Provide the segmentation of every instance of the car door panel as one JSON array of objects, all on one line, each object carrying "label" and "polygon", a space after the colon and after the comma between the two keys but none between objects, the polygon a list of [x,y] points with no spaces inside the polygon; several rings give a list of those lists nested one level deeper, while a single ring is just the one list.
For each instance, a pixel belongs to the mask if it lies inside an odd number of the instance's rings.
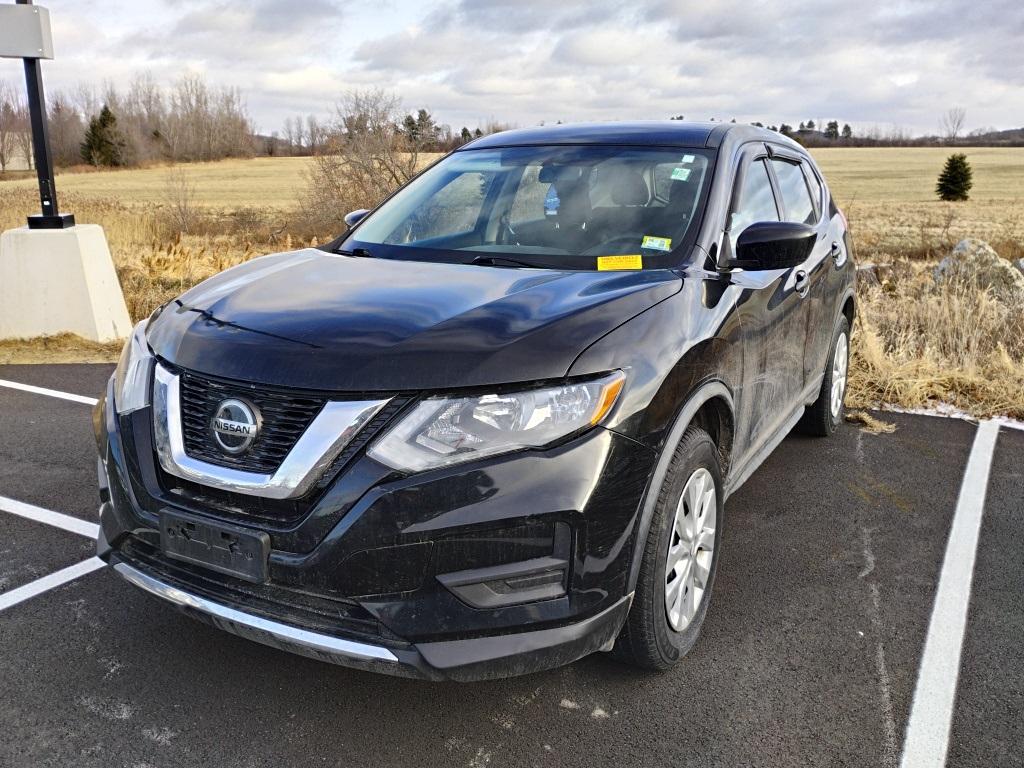
[{"label": "car door panel", "polygon": [[[765,271],[734,271],[730,276],[731,282],[744,288],[744,295],[736,307],[743,330],[744,365],[741,390],[737,395],[737,446],[739,455],[753,453],[772,436],[801,404],[804,388],[804,349],[807,330],[807,307],[796,283],[796,268]],[[747,175],[752,172],[765,173],[775,202],[775,221],[780,219],[777,188],[767,165],[767,150],[761,145],[744,153],[737,185],[748,185]],[[729,231],[724,241],[731,252],[741,230],[753,222],[750,216],[737,215],[745,204],[743,190],[736,197],[729,223]]]}]

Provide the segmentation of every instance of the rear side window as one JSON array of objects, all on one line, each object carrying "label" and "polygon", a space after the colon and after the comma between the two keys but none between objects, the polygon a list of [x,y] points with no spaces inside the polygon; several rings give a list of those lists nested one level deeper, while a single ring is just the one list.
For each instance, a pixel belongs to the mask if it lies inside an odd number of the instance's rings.
[{"label": "rear side window", "polygon": [[764,160],[759,159],[752,162],[745,174],[741,191],[730,221],[730,235],[734,252],[737,239],[744,229],[754,223],[764,221],[780,221],[768,171]]},{"label": "rear side window", "polygon": [[822,211],[822,201],[823,187],[815,171],[808,164],[803,164],[803,168],[814,204],[817,215],[820,218]]},{"label": "rear side window", "polygon": [[817,215],[804,175],[799,164],[775,158],[771,161],[776,174],[785,211],[785,220],[789,222],[811,224],[815,223]]}]

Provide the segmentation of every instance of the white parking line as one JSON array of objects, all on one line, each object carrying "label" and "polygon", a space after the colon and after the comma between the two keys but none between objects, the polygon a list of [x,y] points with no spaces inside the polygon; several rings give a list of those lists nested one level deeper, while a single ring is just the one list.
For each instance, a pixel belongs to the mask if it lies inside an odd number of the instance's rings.
[{"label": "white parking line", "polygon": [[87,560],[80,562],[0,595],[0,612],[35,596],[85,575],[105,566],[104,562],[97,557],[92,557]]},{"label": "white parking line", "polygon": [[0,379],[0,387],[4,387],[23,391],[57,398],[88,405],[96,405],[97,399],[84,396],[21,383],[2,379]]},{"label": "white parking line", "polygon": [[902,768],[942,768],[946,761],[974,568],[990,469],[999,428],[996,422],[982,422],[978,427],[965,472],[948,540],[910,712],[901,764]]},{"label": "white parking line", "polygon": [[21,517],[52,526],[93,539],[97,538],[99,531],[99,525],[66,514],[53,511],[5,497],[0,496],[0,511],[7,512]]}]

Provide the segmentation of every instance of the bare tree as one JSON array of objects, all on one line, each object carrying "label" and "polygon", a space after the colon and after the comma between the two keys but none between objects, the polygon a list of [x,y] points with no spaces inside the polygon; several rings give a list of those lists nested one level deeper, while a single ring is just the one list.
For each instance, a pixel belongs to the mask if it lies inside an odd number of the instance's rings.
[{"label": "bare tree", "polygon": [[966,109],[958,106],[949,109],[942,115],[941,122],[942,131],[948,142],[955,142],[963,129],[966,117]]},{"label": "bare tree", "polygon": [[174,232],[186,234],[194,230],[198,215],[198,211],[195,205],[195,187],[186,171],[181,167],[168,169],[164,175],[162,200],[166,206],[168,223]]},{"label": "bare tree", "polygon": [[337,104],[335,117],[327,131],[320,153],[315,156],[306,175],[306,189],[303,196],[308,226],[321,234],[335,232],[341,227],[343,216],[351,210],[374,205],[396,188],[412,178],[419,168],[420,145],[403,128],[403,122],[407,116],[398,97],[381,89],[348,92]]},{"label": "bare tree", "polygon": [[49,100],[49,131],[54,163],[63,167],[81,162],[80,147],[84,137],[85,129],[81,116],[64,93],[57,92]]},{"label": "bare tree", "polygon": [[10,82],[0,79],[0,172],[5,172],[14,159],[18,148],[18,139],[17,134],[20,129],[21,115],[21,100],[18,92]]},{"label": "bare tree", "polygon": [[323,145],[327,138],[327,130],[320,122],[316,116],[311,114],[306,117],[306,134],[308,145],[309,153],[315,155],[321,152]]},{"label": "bare tree", "polygon": [[30,112],[27,103],[21,102],[15,110],[15,126],[14,135],[17,152],[22,158],[27,169],[34,169],[34,159]]}]

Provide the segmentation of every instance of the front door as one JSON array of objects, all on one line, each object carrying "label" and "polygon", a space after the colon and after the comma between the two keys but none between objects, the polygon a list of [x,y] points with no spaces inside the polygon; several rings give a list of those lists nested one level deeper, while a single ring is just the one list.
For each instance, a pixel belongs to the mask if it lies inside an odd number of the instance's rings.
[{"label": "front door", "polygon": [[809,187],[807,172],[813,173],[796,153],[774,151],[770,162],[776,181],[783,221],[808,224],[816,229],[816,237],[814,246],[808,258],[800,268],[806,276],[807,294],[804,300],[807,306],[807,326],[803,360],[805,380],[809,385],[816,381],[825,370],[825,362],[831,343],[835,317],[835,295],[830,296],[830,286],[838,281],[830,279],[836,264],[831,252],[832,245],[827,218],[822,215],[821,187],[817,187],[817,200]]},{"label": "front door", "polygon": [[[804,353],[808,319],[806,280],[799,274],[801,267],[761,271],[733,271],[730,281],[745,289],[738,306],[742,328],[744,354],[742,391],[736,394],[738,410],[737,460],[754,453],[782,427],[800,405],[805,386]],[[727,258],[735,253],[736,240],[745,228],[759,221],[780,221],[783,210],[779,203],[766,147],[758,143],[747,150],[742,157],[733,197],[733,203],[723,244]]]}]

